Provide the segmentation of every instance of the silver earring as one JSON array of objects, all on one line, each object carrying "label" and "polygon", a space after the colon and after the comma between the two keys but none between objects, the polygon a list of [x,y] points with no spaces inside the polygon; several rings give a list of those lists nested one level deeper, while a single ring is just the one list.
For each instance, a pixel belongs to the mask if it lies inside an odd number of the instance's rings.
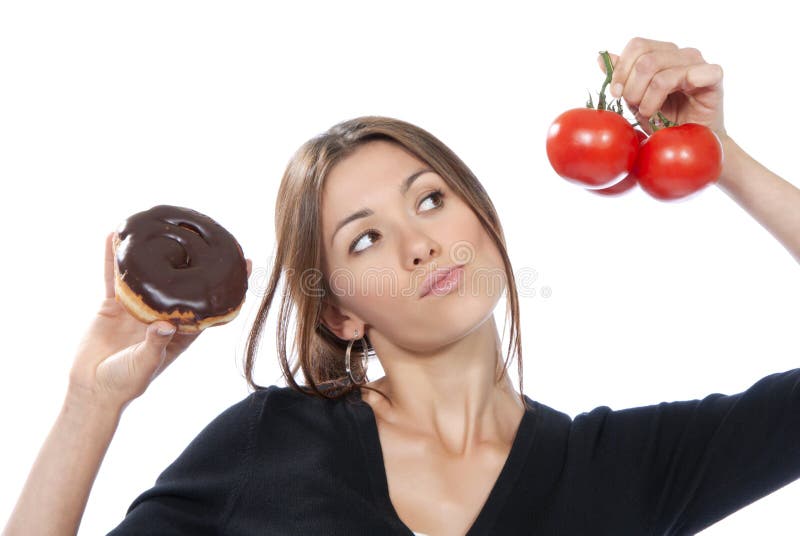
[{"label": "silver earring", "polygon": [[354,338],[349,341],[346,352],[346,369],[351,381],[355,384],[365,383],[367,376],[366,372],[367,366],[368,352],[366,343],[364,337],[361,337],[361,343],[363,351],[362,366],[364,373],[364,378],[360,381],[356,381],[351,372],[351,362],[350,357],[353,344],[358,337],[358,330],[356,329],[354,333]]}]

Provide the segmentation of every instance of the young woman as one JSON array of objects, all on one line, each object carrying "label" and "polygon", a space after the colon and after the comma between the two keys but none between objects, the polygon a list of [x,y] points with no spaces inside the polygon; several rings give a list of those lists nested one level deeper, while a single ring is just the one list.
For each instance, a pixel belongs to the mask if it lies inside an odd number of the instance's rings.
[{"label": "young woman", "polygon": [[[522,379],[517,292],[499,218],[480,182],[453,152],[431,134],[401,120],[370,116],[342,122],[301,146],[285,171],[276,206],[277,253],[273,272],[247,344],[246,374],[253,393],[218,416],[131,506],[112,536],[140,534],[339,535],[692,534],[799,477],[800,369],[766,376],[744,392],[614,411],[604,405],[572,418],[515,390],[507,374],[508,358],[515,354]],[[106,298],[75,359],[63,408],[36,461],[4,534],[73,534],[77,530],[94,478],[123,411],[194,339],[158,333],[165,323],[139,324],[114,302],[110,234],[106,244]],[[623,96],[643,126],[659,110],[672,121],[703,123],[718,134],[725,152],[724,168],[717,184],[800,260],[800,191],[756,162],[736,144],[723,127],[722,70],[705,62],[698,50],[635,37],[614,60],[612,95]],[[255,351],[281,278],[284,288],[279,311],[279,356],[288,386],[258,386],[252,379]],[[493,310],[504,291],[512,323],[505,361]],[[369,383],[366,363],[371,356],[378,357],[386,375]],[[298,352],[294,365],[288,357],[287,342]],[[293,308],[296,328],[289,331]]]}]

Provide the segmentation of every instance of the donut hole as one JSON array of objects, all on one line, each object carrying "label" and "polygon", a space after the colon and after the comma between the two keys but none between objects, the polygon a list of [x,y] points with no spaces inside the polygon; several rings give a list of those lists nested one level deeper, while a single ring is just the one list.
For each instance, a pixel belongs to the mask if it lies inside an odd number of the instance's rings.
[{"label": "donut hole", "polygon": [[182,264],[176,265],[173,267],[177,269],[189,268],[191,259],[187,251],[186,257]]},{"label": "donut hole", "polygon": [[[184,251],[185,257],[181,263],[172,265],[177,269],[187,268],[191,267],[191,256],[184,246],[182,245],[183,253]],[[199,236],[204,242],[205,240],[200,231],[194,226],[186,222],[182,222],[177,225]]]},{"label": "donut hole", "polygon": [[180,252],[176,251],[175,250],[174,254],[169,255],[169,262],[171,266],[175,269],[182,269],[191,267],[191,257],[189,253],[184,246],[179,243],[180,248]]}]

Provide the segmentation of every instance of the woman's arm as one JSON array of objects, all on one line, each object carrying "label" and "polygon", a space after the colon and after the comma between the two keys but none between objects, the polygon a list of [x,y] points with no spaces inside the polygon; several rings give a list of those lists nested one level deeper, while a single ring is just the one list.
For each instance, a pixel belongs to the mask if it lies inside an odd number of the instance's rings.
[{"label": "woman's arm", "polygon": [[3,536],[60,535],[73,535],[77,533],[90,491],[109,445],[118,425],[121,412],[96,405],[68,392],[60,412],[35,461],[20,497],[3,532]]},{"label": "woman's arm", "polygon": [[720,136],[724,153],[723,171],[717,182],[718,187],[731,197],[778,240],[792,255],[796,261],[800,264],[800,189],[772,172],[750,156],[728,136]]},{"label": "woman's arm", "polygon": [[[135,399],[142,395],[156,377],[193,343],[199,334],[178,334],[171,324],[161,321],[145,324],[135,318],[116,300],[113,243],[115,232],[106,235],[104,268],[106,296],[79,345],[69,377],[67,392],[59,414],[36,459],[20,496],[3,532],[3,536],[30,535],[61,535],[76,534],[95,478],[125,408]],[[248,277],[252,264],[247,260]]]}]

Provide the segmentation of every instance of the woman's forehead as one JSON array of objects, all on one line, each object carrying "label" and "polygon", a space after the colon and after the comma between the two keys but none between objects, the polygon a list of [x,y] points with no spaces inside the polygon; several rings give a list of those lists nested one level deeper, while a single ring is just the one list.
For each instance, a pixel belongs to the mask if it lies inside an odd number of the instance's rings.
[{"label": "woman's forehead", "polygon": [[434,172],[429,166],[406,151],[392,144],[381,142],[382,147],[376,147],[379,142],[370,142],[371,147],[364,146],[338,163],[330,170],[325,182],[322,201],[323,223],[324,229],[332,235],[343,221],[357,211],[371,210],[381,204],[401,198],[415,180],[426,172]]},{"label": "woman's forehead", "polygon": [[351,184],[368,182],[381,184],[398,180],[398,174],[411,167],[417,166],[423,162],[398,144],[381,140],[373,140],[360,146],[352,153],[335,164],[328,173],[325,186],[335,189]]}]

